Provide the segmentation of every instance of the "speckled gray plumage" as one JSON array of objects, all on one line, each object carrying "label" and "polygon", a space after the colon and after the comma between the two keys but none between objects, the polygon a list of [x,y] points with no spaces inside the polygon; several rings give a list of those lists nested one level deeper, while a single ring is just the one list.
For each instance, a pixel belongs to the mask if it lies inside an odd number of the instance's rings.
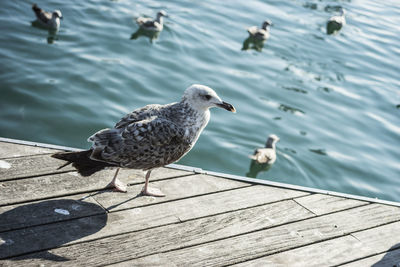
[{"label": "speckled gray plumage", "polygon": [[[202,100],[201,94],[196,91],[184,96],[180,102],[164,105],[152,104],[135,110],[124,117],[111,129],[105,129],[97,132],[87,140],[93,142],[92,149],[91,159],[105,162],[113,164],[117,166],[138,169],[148,170],[175,162],[185,155],[194,145],[203,129],[208,123],[210,116],[209,107],[216,105],[207,103],[208,100]],[[217,105],[230,105],[221,101],[214,91],[207,87],[213,93],[213,98]]]},{"label": "speckled gray plumage", "polygon": [[[172,163],[178,160],[191,150],[210,118],[210,108],[219,107],[234,113],[236,112],[235,108],[230,104],[221,100],[214,90],[204,85],[194,84],[186,89],[180,102],[163,105],[152,104],[135,110],[124,117],[111,129],[102,129],[87,139],[92,143],[91,149],[77,152],[61,152],[51,156],[68,162],[59,168],[72,164],[82,176],[89,176],[107,167],[112,166],[146,170],[145,182],[141,194],[147,196],[161,197],[166,195],[159,190],[149,187],[150,174],[152,169]],[[109,186],[120,192],[127,192],[127,188],[117,177],[120,168],[117,168],[113,178]]]}]

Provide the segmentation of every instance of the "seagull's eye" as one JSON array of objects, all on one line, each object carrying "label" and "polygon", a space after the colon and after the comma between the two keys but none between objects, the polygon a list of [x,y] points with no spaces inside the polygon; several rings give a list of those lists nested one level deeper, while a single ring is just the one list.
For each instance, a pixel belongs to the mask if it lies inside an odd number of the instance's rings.
[{"label": "seagull's eye", "polygon": [[203,96],[206,100],[210,100],[211,99],[211,95],[210,95],[206,94],[208,95],[203,95]]}]

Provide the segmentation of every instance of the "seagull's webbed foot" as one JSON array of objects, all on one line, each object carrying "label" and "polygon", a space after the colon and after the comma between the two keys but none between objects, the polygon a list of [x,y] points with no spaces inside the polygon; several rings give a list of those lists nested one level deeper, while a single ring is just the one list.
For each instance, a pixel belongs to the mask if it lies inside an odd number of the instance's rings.
[{"label": "seagull's webbed foot", "polygon": [[152,188],[147,185],[149,185],[149,181],[151,170],[148,170],[145,177],[145,183],[143,188],[141,192],[141,195],[146,196],[160,197],[164,197],[165,195],[165,194],[161,192],[162,191],[156,188]]},{"label": "seagull's webbed foot", "polygon": [[118,173],[120,168],[117,168],[116,172],[112,180],[107,186],[107,188],[113,188],[113,191],[126,193],[127,191],[127,186],[124,184],[119,180],[117,178]]},{"label": "seagull's webbed foot", "polygon": [[147,187],[143,187],[142,192],[141,190],[141,195],[146,196],[161,197],[165,197],[166,195],[160,190],[156,188]]},{"label": "seagull's webbed foot", "polygon": [[127,186],[120,181],[121,180],[115,179],[117,180],[114,180],[107,185],[107,188],[113,188],[113,191],[117,192],[121,192],[126,193],[127,191]]}]

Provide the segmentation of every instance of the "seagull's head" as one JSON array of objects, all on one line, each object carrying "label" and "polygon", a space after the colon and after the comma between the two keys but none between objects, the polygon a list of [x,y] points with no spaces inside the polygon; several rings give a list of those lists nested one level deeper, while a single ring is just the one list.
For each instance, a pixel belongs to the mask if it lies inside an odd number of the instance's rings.
[{"label": "seagull's head", "polygon": [[271,21],[267,20],[265,20],[262,25],[262,26],[263,29],[267,29],[267,27],[272,25]]},{"label": "seagull's head", "polygon": [[214,107],[218,107],[223,108],[234,113],[236,112],[236,109],[230,104],[221,100],[214,90],[209,87],[202,85],[197,84],[193,84],[185,90],[183,95],[182,100],[187,103],[193,108],[200,111],[204,111],[210,108]]},{"label": "seagull's head", "polygon": [[158,12],[157,15],[158,18],[163,17],[168,17],[166,11],[162,10]]},{"label": "seagull's head", "polygon": [[60,10],[54,10],[52,14],[52,18],[55,18],[53,19],[58,18],[63,19],[62,14]]}]

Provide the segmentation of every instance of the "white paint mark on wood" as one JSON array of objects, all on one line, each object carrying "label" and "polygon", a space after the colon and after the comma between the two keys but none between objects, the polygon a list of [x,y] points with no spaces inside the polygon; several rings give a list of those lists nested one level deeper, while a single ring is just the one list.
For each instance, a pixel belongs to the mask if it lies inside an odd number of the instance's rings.
[{"label": "white paint mark on wood", "polygon": [[64,209],[55,209],[54,212],[64,215],[70,215],[69,211]]},{"label": "white paint mark on wood", "polygon": [[0,246],[5,245],[10,245],[14,244],[14,241],[10,239],[3,240],[5,239],[0,238]]},{"label": "white paint mark on wood", "polygon": [[9,169],[11,166],[11,164],[3,160],[0,160],[0,168]]}]

